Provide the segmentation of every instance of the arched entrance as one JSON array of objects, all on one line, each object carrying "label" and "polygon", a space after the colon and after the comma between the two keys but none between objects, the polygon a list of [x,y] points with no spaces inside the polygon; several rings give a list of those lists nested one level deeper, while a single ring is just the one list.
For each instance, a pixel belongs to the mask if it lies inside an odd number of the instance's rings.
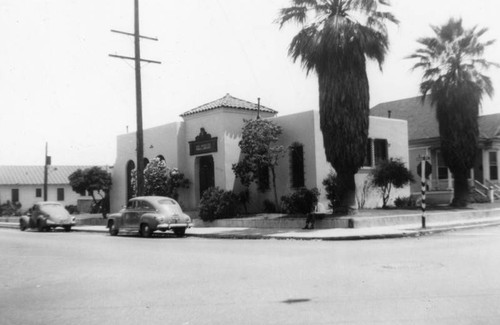
[{"label": "arched entrance", "polygon": [[205,156],[199,157],[199,181],[200,199],[204,191],[209,188],[215,186],[214,177],[214,163],[213,156]]}]

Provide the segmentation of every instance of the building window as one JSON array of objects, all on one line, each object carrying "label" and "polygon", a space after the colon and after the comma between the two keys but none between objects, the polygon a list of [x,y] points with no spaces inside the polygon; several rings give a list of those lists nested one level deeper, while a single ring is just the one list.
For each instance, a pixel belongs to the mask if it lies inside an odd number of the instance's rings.
[{"label": "building window", "polygon": [[438,151],[437,154],[437,169],[438,179],[442,180],[444,179],[448,179],[448,168],[445,164],[444,160],[440,151]]},{"label": "building window", "polygon": [[299,143],[293,143],[290,147],[290,164],[291,180],[291,184],[292,188],[297,188],[304,187],[305,182],[304,163],[304,156],[303,145]]},{"label": "building window", "polygon": [[388,158],[388,143],[386,139],[374,139],[373,143],[374,149],[374,160],[376,166],[380,161],[387,160]]},{"label": "building window", "polygon": [[498,167],[497,156],[497,152],[489,152],[489,160],[490,176],[490,180],[498,180]]},{"label": "building window", "polygon": [[37,198],[42,197],[42,189],[40,188],[36,188],[36,192],[35,194]]},{"label": "building window", "polygon": [[258,191],[259,189],[262,193],[263,192],[270,189],[269,176],[269,167],[265,166],[262,166],[258,168]]},{"label": "building window", "polygon": [[57,188],[57,201],[64,201],[65,197],[64,199],[64,188]]},{"label": "building window", "polygon": [[11,199],[12,203],[20,202],[19,201],[19,189],[12,189],[11,192]]},{"label": "building window", "polygon": [[370,167],[374,166],[373,165],[373,144],[372,146],[373,140],[370,138],[368,138],[365,155],[363,166]]}]

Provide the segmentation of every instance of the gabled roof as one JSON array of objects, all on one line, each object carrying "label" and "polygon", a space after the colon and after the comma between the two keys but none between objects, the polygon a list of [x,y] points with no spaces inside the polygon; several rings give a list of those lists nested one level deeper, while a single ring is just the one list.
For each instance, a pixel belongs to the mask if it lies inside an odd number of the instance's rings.
[{"label": "gabled roof", "polygon": [[[182,117],[195,114],[202,112],[213,110],[220,108],[231,108],[244,110],[248,110],[257,112],[258,108],[258,104],[254,103],[244,100],[236,98],[232,96],[228,93],[223,97],[214,101],[207,103],[183,113],[184,114],[179,115]],[[260,105],[260,111],[273,114],[277,114],[277,111],[267,107]]]},{"label": "gabled roof", "polygon": [[479,117],[478,122],[479,133],[481,138],[491,139],[492,138],[500,138],[500,113],[496,113],[498,114],[484,115]]},{"label": "gabled roof", "polygon": [[439,137],[439,128],[434,107],[431,104],[429,96],[422,103],[422,96],[410,98],[394,101],[379,104],[373,107],[370,111],[370,116],[389,117],[389,110],[390,112],[390,118],[401,119],[408,121],[408,136],[410,141],[412,140]]},{"label": "gabled roof", "polygon": [[[377,105],[370,110],[370,115],[384,117],[388,117],[390,112],[390,118],[403,119],[408,121],[408,130],[409,140],[433,138],[439,137],[439,126],[437,121],[435,108],[431,104],[429,96],[422,103],[422,96],[383,103]],[[478,121],[479,134],[481,138],[491,138],[500,137],[500,114],[487,115],[479,116]]]},{"label": "gabled roof", "polygon": [[[0,166],[0,185],[43,185],[44,181],[44,166]],[[85,169],[93,166],[48,166],[48,184],[69,184],[68,176],[78,169]]]}]

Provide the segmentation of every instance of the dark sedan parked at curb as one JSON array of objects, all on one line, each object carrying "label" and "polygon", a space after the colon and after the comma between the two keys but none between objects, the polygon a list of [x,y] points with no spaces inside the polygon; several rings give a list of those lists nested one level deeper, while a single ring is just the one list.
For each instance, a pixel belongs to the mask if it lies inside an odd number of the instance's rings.
[{"label": "dark sedan parked at curb", "polygon": [[185,235],[186,229],[192,226],[191,220],[189,216],[183,213],[182,209],[176,201],[168,197],[154,196],[145,196],[130,199],[127,205],[119,212],[108,215],[108,221],[107,225],[110,235],[115,236],[121,231],[128,232],[137,232],[144,237],[151,237],[154,231],[158,230],[164,232],[168,230],[172,230],[178,238]]},{"label": "dark sedan parked at curb", "polygon": [[30,212],[26,215],[21,216],[19,221],[20,223],[20,230],[23,231],[29,228],[37,228],[40,232],[58,227],[62,227],[66,231],[71,231],[72,226],[76,225],[76,218],[70,215],[69,213],[61,203],[55,202],[38,202],[32,207]]}]

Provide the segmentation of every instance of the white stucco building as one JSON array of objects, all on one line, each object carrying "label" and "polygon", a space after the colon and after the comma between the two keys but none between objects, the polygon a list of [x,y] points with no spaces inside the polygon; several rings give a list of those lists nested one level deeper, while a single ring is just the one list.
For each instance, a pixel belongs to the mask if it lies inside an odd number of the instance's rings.
[{"label": "white stucco building", "polygon": [[[33,206],[36,202],[43,201],[44,175],[44,166],[0,166],[0,204],[4,204],[8,201],[21,203],[21,210],[24,211]],[[77,170],[92,167],[90,166],[48,166],[47,183],[47,200],[59,202],[64,205],[76,205],[78,200],[86,197],[73,191],[69,183],[68,177]]]},{"label": "white stucco building", "polygon": [[[277,116],[277,112],[269,108],[236,98],[228,94],[226,96],[188,111],[181,115],[183,121],[175,122],[144,130],[144,155],[146,162],[158,156],[165,160],[168,166],[178,168],[190,180],[190,187],[180,191],[179,203],[187,210],[194,210],[198,207],[201,193],[210,186],[215,186],[238,193],[243,188],[232,171],[232,165],[240,160],[240,149],[238,145],[245,119],[255,119],[258,113],[261,118],[266,118],[281,126],[283,130],[279,143],[288,148],[292,145],[297,147],[302,163],[294,166],[294,161],[288,153],[280,162],[277,171],[277,187],[278,197],[290,193],[293,189],[302,185],[308,188],[317,187],[321,193],[320,201],[328,206],[322,182],[332,168],[326,161],[323,145],[323,138],[319,125],[319,112],[314,110],[283,116]],[[376,117],[370,117],[369,135],[371,142],[367,164],[356,176],[356,181],[360,190],[366,176],[378,159],[399,158],[408,164],[408,134],[406,121]],[[136,133],[129,133],[117,136],[117,157],[114,165],[113,180],[111,195],[111,211],[117,211],[132,195],[129,173],[136,167]],[[259,193],[251,186],[251,209],[258,212],[265,199],[273,201],[272,189],[264,193]],[[367,198],[367,206],[376,206],[381,204],[380,195],[376,194]],[[408,196],[410,192],[408,187],[393,192],[392,197]],[[298,172],[304,175],[298,179],[292,179]]]}]

